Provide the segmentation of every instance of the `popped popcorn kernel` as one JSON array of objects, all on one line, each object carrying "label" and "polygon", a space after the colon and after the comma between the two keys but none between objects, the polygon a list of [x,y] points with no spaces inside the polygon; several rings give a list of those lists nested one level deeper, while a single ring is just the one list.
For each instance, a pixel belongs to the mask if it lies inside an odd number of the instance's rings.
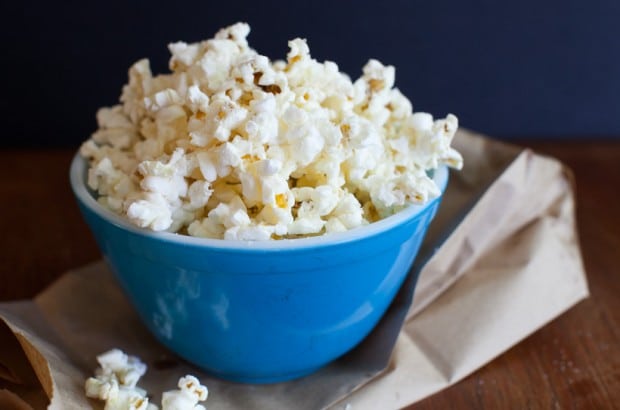
[{"label": "popped popcorn kernel", "polygon": [[146,371],[146,365],[137,357],[128,355],[118,349],[112,349],[96,357],[100,365],[95,373],[95,377],[88,378],[85,383],[85,393],[87,397],[105,401],[105,410],[156,410],[157,406],[150,403],[145,390],[137,387],[137,383]]},{"label": "popped popcorn kernel", "polygon": [[353,229],[392,215],[412,203],[423,203],[441,194],[428,172],[443,165],[461,169],[463,158],[451,145],[459,120],[452,114],[436,121],[430,113],[414,112],[411,102],[395,87],[395,68],[371,58],[362,69],[362,76],[353,81],[331,61],[320,62],[312,58],[307,40],[299,38],[289,41],[286,59],[273,62],[248,46],[249,24],[238,23],[219,30],[212,39],[190,44],[180,41],[169,44],[171,73],[154,75],[146,58],[129,67],[128,82],[122,89],[120,104],[97,111],[98,130],[82,146],[79,153],[89,159],[88,186],[98,194],[97,202],[142,227],[158,231],[178,232],[201,237],[250,241],[311,236]]},{"label": "popped popcorn kernel", "polygon": [[[158,410],[158,406],[150,402],[146,391],[136,386],[139,379],[146,371],[146,365],[136,357],[127,355],[119,349],[113,349],[96,357],[101,367],[96,370],[96,376],[88,378],[85,383],[85,393],[87,397],[105,401],[104,410]],[[178,389],[162,392],[162,410],[207,410],[204,406],[198,403],[208,400],[208,388],[200,383],[196,376],[186,375],[179,379],[177,385]]]},{"label": "popped popcorn kernel", "polygon": [[198,403],[207,400],[208,394],[208,390],[206,386],[201,385],[200,381],[196,377],[189,375],[181,377],[178,382],[178,390],[165,391],[162,396],[162,410],[207,410],[204,406]]}]

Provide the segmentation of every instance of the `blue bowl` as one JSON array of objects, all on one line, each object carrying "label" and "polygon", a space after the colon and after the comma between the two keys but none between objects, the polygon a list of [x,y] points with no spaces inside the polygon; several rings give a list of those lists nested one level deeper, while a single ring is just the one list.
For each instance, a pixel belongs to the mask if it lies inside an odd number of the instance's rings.
[{"label": "blue bowl", "polygon": [[[440,202],[439,197],[422,206],[413,206],[380,221],[346,232],[307,238],[273,241],[249,242],[198,238],[170,233],[154,232],[139,228],[98,204],[86,186],[88,162],[77,154],[71,163],[70,180],[82,214],[90,227],[105,258],[142,320],[159,341],[183,358],[216,376],[238,382],[263,383],[285,381],[309,374],[352,349],[372,330],[386,310],[404,280]],[[443,193],[449,174],[445,167],[435,171],[434,178]]]}]

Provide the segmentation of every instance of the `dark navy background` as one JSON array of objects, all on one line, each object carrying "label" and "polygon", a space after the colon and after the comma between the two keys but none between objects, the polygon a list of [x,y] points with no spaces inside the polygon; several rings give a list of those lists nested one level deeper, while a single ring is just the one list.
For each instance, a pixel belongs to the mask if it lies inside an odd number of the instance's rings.
[{"label": "dark navy background", "polygon": [[243,20],[251,24],[250,46],[273,58],[284,58],[288,40],[294,37],[307,37],[313,57],[332,60],[355,79],[370,56],[396,67],[396,85],[413,101],[414,109],[442,116],[449,112],[457,114],[463,126],[504,138],[527,137],[620,137],[620,0],[432,1],[321,1],[305,2],[262,0],[180,2],[148,1],[54,2],[14,1],[0,5],[0,24],[3,40],[0,100],[2,115],[2,146],[76,146],[96,128],[94,116],[98,107],[116,103],[129,66],[142,57],[150,58],[155,72],[166,70],[168,57],[166,44],[176,40],[193,41],[209,38],[221,27]]}]

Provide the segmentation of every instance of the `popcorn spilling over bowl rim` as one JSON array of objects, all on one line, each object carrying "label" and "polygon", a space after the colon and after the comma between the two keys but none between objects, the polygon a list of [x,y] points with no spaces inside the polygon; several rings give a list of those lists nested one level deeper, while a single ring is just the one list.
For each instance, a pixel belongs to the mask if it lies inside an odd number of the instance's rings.
[{"label": "popcorn spilling over bowl rim", "polygon": [[345,231],[365,225],[373,225],[400,213],[412,203],[422,204],[441,193],[427,172],[445,165],[461,168],[461,155],[449,146],[459,123],[453,114],[435,122],[430,114],[413,112],[409,101],[394,87],[394,68],[370,59],[365,67],[363,76],[353,83],[333,62],[319,63],[311,58],[305,39],[290,40],[287,61],[272,62],[249,47],[246,39],[250,29],[247,24],[237,23],[218,32],[213,39],[193,44],[171,43],[170,74],[153,77],[147,60],[140,60],[129,69],[129,83],[124,86],[120,105],[99,110],[97,117],[99,128],[81,147],[80,153],[91,161],[87,182],[102,205],[141,227],[208,238],[253,241],[272,239],[301,238]]},{"label": "popcorn spilling over bowl rim", "polygon": [[[240,250],[261,252],[268,249],[279,250],[311,247],[316,249],[354,241],[376,235],[389,230],[409,220],[426,209],[431,203],[440,198],[435,198],[424,204],[413,204],[399,212],[375,222],[348,231],[331,233],[327,235],[305,237],[301,238],[266,241],[250,241],[228,240],[195,237],[168,232],[158,232],[138,227],[125,218],[122,218],[111,210],[99,205],[82,182],[82,176],[87,172],[87,165],[84,158],[78,155],[73,158],[70,172],[71,184],[75,194],[83,204],[103,218],[127,231],[158,241],[175,243],[192,246],[207,246],[214,249]],[[447,167],[443,166],[434,171],[433,179],[441,191],[445,191],[449,176]]]}]

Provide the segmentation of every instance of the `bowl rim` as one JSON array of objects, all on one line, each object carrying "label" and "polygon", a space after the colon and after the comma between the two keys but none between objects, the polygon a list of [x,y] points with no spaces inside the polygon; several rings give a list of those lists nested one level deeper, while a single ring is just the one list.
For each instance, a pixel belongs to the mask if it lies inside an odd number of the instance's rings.
[{"label": "bowl rim", "polygon": [[86,187],[86,175],[89,163],[78,151],[73,157],[70,167],[70,182],[73,192],[79,203],[100,218],[117,227],[143,237],[153,240],[187,246],[195,246],[223,250],[256,251],[290,250],[322,247],[352,242],[373,236],[388,231],[404,222],[415,218],[422,214],[424,210],[430,207],[441,199],[447,186],[449,175],[447,166],[443,165],[434,170],[433,179],[440,190],[440,195],[422,204],[411,204],[404,209],[392,215],[375,222],[342,232],[338,232],[303,238],[257,241],[232,240],[205,238],[162,231],[154,231],[136,226],[122,216],[104,207],[97,202]]}]

